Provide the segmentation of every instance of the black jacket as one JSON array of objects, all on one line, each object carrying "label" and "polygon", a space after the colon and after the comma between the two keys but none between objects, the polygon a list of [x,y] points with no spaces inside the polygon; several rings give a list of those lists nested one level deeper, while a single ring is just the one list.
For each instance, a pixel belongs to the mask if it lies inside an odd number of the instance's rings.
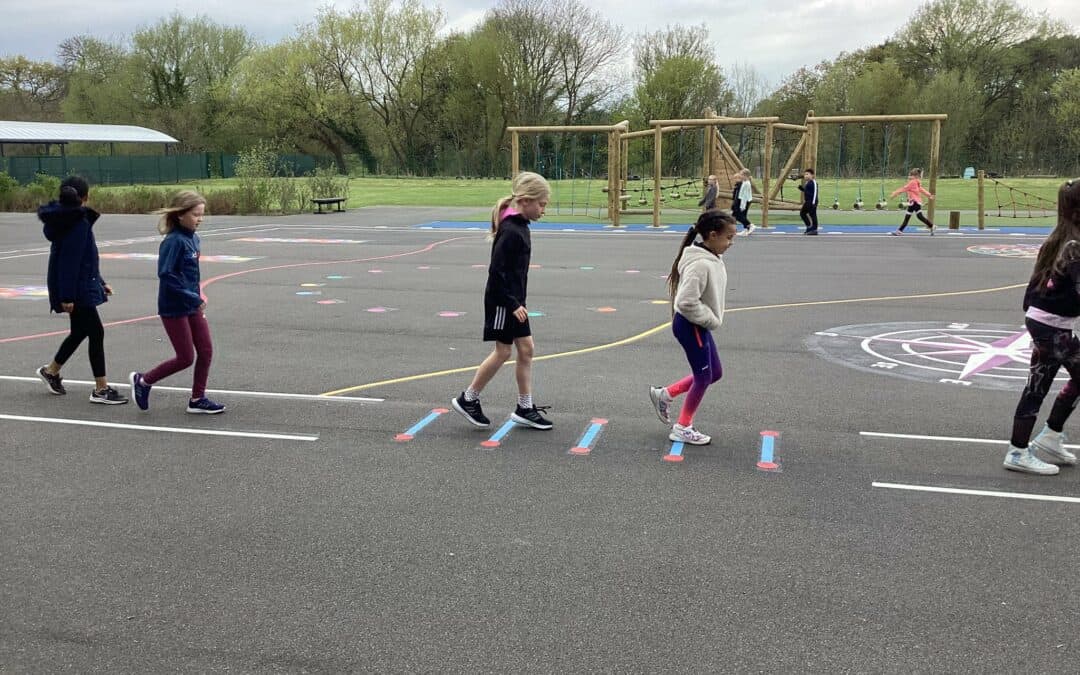
[{"label": "black jacket", "polygon": [[1069,263],[1062,275],[1052,276],[1048,281],[1046,287],[1041,288],[1034,277],[1029,283],[1024,296],[1023,307],[1025,311],[1032,306],[1055,315],[1065,317],[1075,317],[1080,316],[1080,293],[1077,288],[1080,283],[1080,261]]},{"label": "black jacket", "polygon": [[43,234],[51,243],[47,272],[47,283],[51,309],[58,313],[63,311],[61,305],[69,302],[82,307],[95,307],[107,301],[99,268],[99,257],[92,226],[100,216],[95,210],[80,206],[66,206],[54,201],[39,208],[37,214],[44,225]]},{"label": "black jacket", "polygon": [[527,286],[527,278],[531,257],[531,235],[528,219],[518,213],[506,217],[501,221],[493,242],[484,299],[485,303],[505,307],[512,312],[522,306],[526,306]]},{"label": "black jacket", "polygon": [[806,185],[797,185],[798,189],[803,192],[803,204],[809,206],[816,206],[819,200],[818,187],[815,179],[811,179],[804,184]]}]

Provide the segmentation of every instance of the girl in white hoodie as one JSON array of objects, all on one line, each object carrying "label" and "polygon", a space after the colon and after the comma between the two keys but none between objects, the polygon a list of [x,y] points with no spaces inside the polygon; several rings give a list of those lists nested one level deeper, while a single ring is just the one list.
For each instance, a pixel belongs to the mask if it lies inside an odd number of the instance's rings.
[{"label": "girl in white hoodie", "polygon": [[669,407],[676,397],[685,393],[686,397],[677,422],[673,425],[668,439],[695,445],[709,444],[711,438],[693,428],[693,418],[709,385],[721,379],[722,368],[711,332],[720,327],[723,317],[727,277],[722,254],[732,246],[736,233],[736,220],[722,210],[709,210],[702,214],[684,237],[668,278],[668,284],[673,304],[673,333],[685,351],[692,373],[666,387],[650,387],[650,395],[658,416],[665,424],[670,424]]}]

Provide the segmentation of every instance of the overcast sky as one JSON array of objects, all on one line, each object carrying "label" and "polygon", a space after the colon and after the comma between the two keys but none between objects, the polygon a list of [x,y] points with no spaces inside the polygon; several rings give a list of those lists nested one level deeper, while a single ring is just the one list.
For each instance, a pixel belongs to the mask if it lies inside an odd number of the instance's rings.
[{"label": "overcast sky", "polygon": [[[692,25],[704,22],[708,26],[720,63],[749,62],[773,85],[802,65],[810,65],[865,46],[876,44],[895,33],[921,3],[899,0],[586,0],[587,5],[621,26],[630,34],[654,31],[670,24]],[[242,26],[266,43],[273,43],[293,33],[297,25],[312,21],[319,7],[330,4],[344,9],[352,2],[316,0],[186,0],[182,3],[123,0],[39,0],[19,4],[18,11],[6,11],[0,34],[0,56],[24,55],[35,60],[54,60],[57,43],[78,33],[118,40],[182,7],[186,15],[202,14],[219,23]],[[496,0],[423,0],[427,6],[442,6],[450,27],[466,29],[476,24]],[[1044,11],[1067,24],[1074,33],[1080,33],[1080,0],[1020,0],[1018,4],[1034,12]]]}]

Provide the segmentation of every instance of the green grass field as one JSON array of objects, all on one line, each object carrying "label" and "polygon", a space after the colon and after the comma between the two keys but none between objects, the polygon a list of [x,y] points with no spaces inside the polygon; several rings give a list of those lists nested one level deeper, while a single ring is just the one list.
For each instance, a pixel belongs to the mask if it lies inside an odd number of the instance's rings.
[{"label": "green grass field", "polygon": [[[361,177],[350,180],[347,207],[354,208],[372,206],[424,206],[477,207],[477,215],[468,214],[467,219],[483,218],[486,210],[498,199],[509,193],[510,181],[490,179]],[[898,217],[897,198],[889,199],[889,208],[881,212],[874,208],[883,191],[880,179],[845,179],[838,182],[825,177],[820,180],[821,202],[819,214],[823,223],[849,224],[894,222]],[[1054,223],[1054,211],[1047,210],[1056,199],[1056,193],[1064,179],[1054,178],[1005,179],[1004,184],[1042,197],[1040,201],[1017,195],[1019,219],[1012,217],[1013,209],[1008,189],[986,181],[985,198],[988,225],[1045,225]],[[576,179],[552,181],[553,192],[546,219],[556,222],[579,222],[583,220],[602,220],[606,203],[605,180]],[[975,180],[943,179],[939,181],[936,203],[937,220],[945,225],[948,211],[961,210],[963,226],[976,223],[977,185]],[[700,188],[680,188],[678,198],[672,198],[672,190],[664,190],[663,219],[667,222],[689,221],[696,217]],[[199,181],[194,184],[156,186],[169,189],[194,189],[206,192],[236,187],[236,179]],[[651,209],[652,200],[651,181],[646,180],[644,196],[648,204],[639,205],[641,182],[630,182],[628,206],[633,209]],[[798,214],[773,210],[770,220],[774,222],[798,222]],[[794,182],[787,181],[782,192],[786,199],[797,200],[799,195]],[[900,177],[884,182],[885,196],[905,181]],[[651,222],[649,215],[623,215],[624,222]],[[861,212],[851,209],[860,192],[865,206]],[[1024,199],[1042,205],[1030,211],[1022,206]],[[838,212],[830,208],[837,196],[842,208]],[[1002,214],[1009,217],[997,218],[999,201],[1004,203]],[[125,190],[129,187],[103,187],[97,190]],[[755,187],[760,191],[760,182],[755,180]],[[665,181],[661,184],[666,186],[676,181]]]}]

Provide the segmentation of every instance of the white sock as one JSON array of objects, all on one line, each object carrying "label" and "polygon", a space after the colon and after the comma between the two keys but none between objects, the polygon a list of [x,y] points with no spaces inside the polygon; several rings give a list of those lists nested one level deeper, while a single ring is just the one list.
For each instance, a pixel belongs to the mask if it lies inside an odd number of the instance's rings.
[{"label": "white sock", "polygon": [[532,398],[531,394],[519,394],[518,401],[518,406],[524,409],[531,409],[533,406]]},{"label": "white sock", "polygon": [[464,400],[467,402],[471,402],[475,401],[479,399],[479,392],[471,388],[467,388],[464,392]]}]

